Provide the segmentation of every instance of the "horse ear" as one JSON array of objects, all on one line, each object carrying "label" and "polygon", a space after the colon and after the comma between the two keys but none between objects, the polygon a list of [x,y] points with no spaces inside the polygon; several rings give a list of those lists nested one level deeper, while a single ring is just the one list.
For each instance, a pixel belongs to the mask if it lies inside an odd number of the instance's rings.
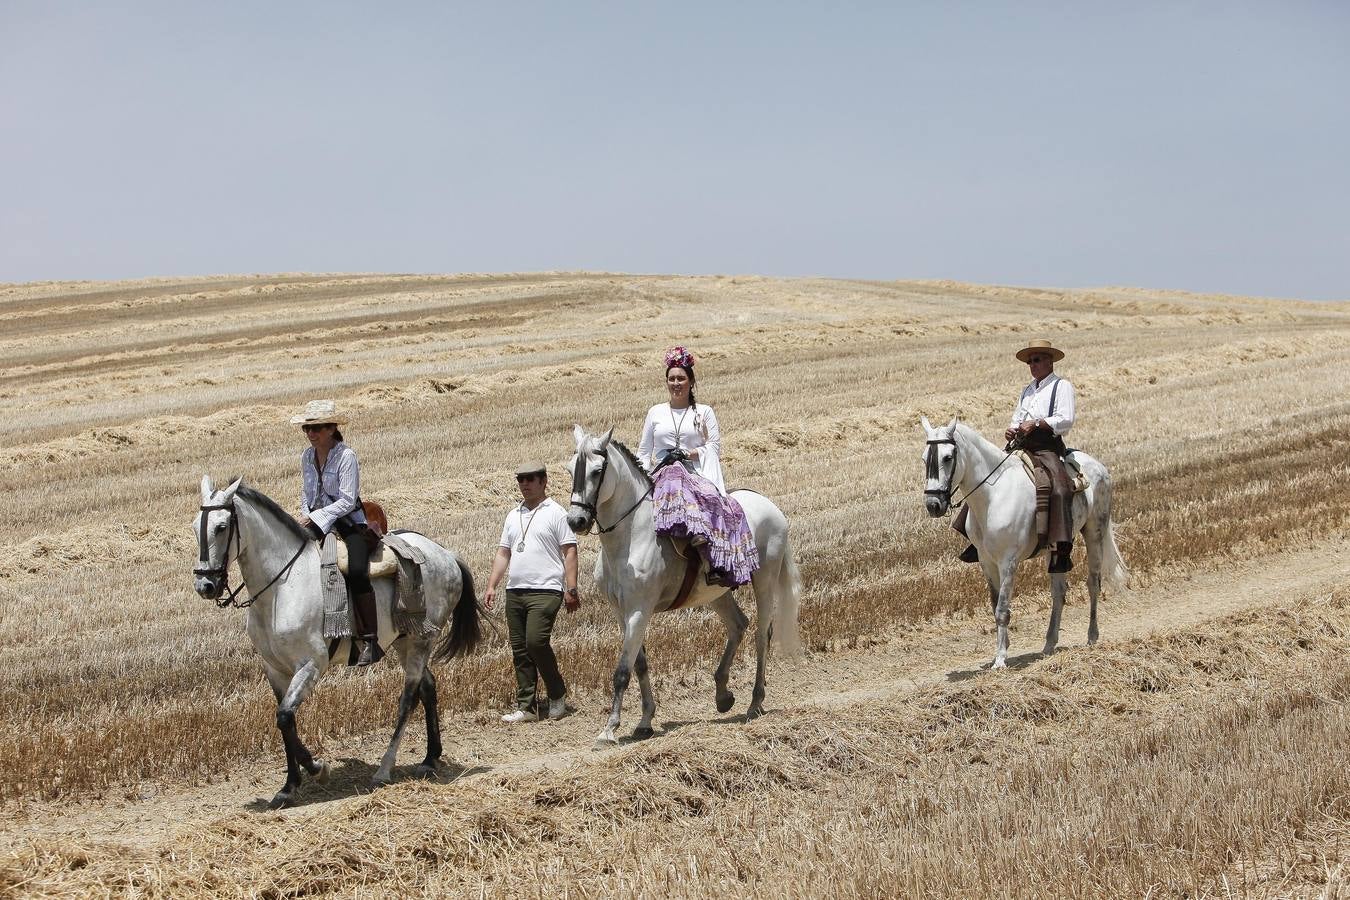
[{"label": "horse ear", "polygon": [[233,500],[235,494],[242,483],[242,478],[240,477],[233,480],[222,493],[222,503],[228,503]]},{"label": "horse ear", "polygon": [[605,452],[607,449],[613,435],[614,428],[612,425],[609,430],[604,434],[600,440],[598,447],[599,452]]},{"label": "horse ear", "polygon": [[200,487],[201,494],[201,498],[203,505],[207,504],[214,493],[214,488],[212,480],[209,474],[203,476]]},{"label": "horse ear", "polygon": [[959,421],[959,416],[953,416],[953,417],[946,427],[949,430],[954,430]]},{"label": "horse ear", "polygon": [[586,431],[578,424],[574,423],[573,434],[578,450],[584,441],[586,436]]},{"label": "horse ear", "polygon": [[925,415],[921,415],[920,427],[927,433],[931,433],[933,429],[929,421]]}]

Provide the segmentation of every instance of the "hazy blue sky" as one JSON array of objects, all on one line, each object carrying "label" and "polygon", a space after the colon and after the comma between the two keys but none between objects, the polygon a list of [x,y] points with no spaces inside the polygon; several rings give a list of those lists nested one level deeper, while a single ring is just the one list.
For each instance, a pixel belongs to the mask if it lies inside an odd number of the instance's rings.
[{"label": "hazy blue sky", "polygon": [[641,3],[37,2],[0,0],[0,281],[289,270],[435,272],[600,269],[634,272],[809,274],[870,278],[938,278],[1058,286],[1129,285],[1314,298],[1350,297],[1350,3],[1192,3]]}]

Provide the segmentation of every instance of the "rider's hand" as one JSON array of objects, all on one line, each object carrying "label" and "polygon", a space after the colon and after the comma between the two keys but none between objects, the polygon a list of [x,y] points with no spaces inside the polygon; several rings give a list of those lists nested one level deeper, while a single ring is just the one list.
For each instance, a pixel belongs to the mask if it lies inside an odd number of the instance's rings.
[{"label": "rider's hand", "polygon": [[1018,436],[1018,430],[1011,427],[1005,430],[1005,440],[1011,442]]},{"label": "rider's hand", "polygon": [[311,524],[311,520],[307,514],[301,514],[296,520],[301,527],[307,527]]},{"label": "rider's hand", "polygon": [[1029,420],[1020,424],[1019,429],[1023,435],[1030,434],[1038,428],[1038,422],[1034,420]]}]

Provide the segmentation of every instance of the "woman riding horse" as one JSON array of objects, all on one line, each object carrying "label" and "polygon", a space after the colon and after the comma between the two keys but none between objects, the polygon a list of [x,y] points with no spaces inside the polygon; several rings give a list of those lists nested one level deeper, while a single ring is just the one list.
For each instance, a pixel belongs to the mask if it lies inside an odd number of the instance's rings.
[{"label": "woman riding horse", "polygon": [[301,426],[310,444],[301,454],[302,485],[300,522],[320,544],[329,531],[336,530],[346,545],[348,553],[348,581],[352,591],[357,635],[362,645],[357,665],[366,667],[384,657],[378,642],[378,626],[374,590],[369,578],[369,555],[381,538],[369,526],[359,498],[359,464],[356,452],[347,445],[338,426],[348,422],[347,417],[337,414],[333,400],[316,400],[308,403],[304,411],[291,419],[292,424]]},{"label": "woman riding horse", "polygon": [[689,540],[709,562],[707,582],[733,588],[750,582],[752,573],[759,565],[759,554],[739,502],[727,495],[720,460],[721,433],[713,408],[697,403],[694,392],[697,380],[694,371],[695,358],[687,349],[678,345],[665,353],[666,381],[670,401],[650,407],[638,446],[638,458],[654,477],[655,529],[660,534]]}]

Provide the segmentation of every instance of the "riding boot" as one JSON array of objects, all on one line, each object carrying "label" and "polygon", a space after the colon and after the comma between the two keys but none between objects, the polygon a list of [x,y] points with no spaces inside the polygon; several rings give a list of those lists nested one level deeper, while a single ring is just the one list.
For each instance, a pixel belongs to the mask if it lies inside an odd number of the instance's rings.
[{"label": "riding boot", "polygon": [[1049,562],[1048,572],[1052,574],[1061,574],[1069,572],[1072,568],[1071,554],[1072,548],[1072,542],[1058,542]]},{"label": "riding boot", "polygon": [[368,666],[382,659],[384,654],[378,643],[378,622],[374,593],[362,593],[355,595],[354,600],[360,640],[362,644],[360,655],[356,663],[358,667]]}]

